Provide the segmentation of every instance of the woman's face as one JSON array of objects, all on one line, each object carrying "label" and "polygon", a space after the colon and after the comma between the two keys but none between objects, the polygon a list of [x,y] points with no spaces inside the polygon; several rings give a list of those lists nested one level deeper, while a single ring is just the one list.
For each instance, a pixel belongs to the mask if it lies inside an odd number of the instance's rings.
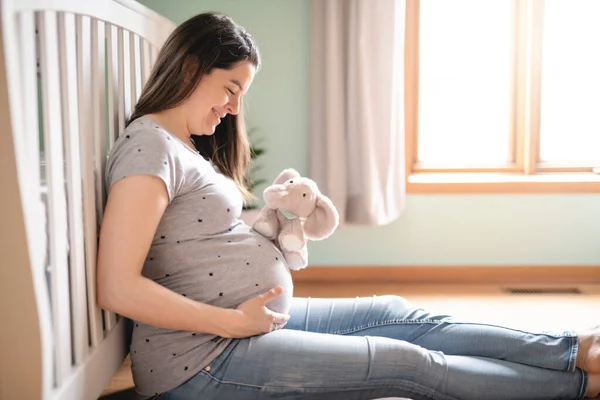
[{"label": "woman's face", "polygon": [[202,77],[198,85],[187,101],[187,122],[189,133],[197,135],[210,135],[214,133],[216,127],[227,114],[238,115],[243,97],[249,89],[255,74],[255,67],[249,62],[241,62],[230,70],[215,68],[208,74]]}]

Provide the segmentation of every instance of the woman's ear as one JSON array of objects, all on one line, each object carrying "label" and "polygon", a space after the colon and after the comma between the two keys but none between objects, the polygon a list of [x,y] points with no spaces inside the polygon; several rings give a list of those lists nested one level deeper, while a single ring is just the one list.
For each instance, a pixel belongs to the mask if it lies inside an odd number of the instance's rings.
[{"label": "woman's ear", "polygon": [[339,215],[335,207],[329,198],[321,194],[318,196],[315,210],[311,213],[304,223],[304,232],[307,238],[313,240],[321,240],[326,238],[334,232],[339,223]]}]

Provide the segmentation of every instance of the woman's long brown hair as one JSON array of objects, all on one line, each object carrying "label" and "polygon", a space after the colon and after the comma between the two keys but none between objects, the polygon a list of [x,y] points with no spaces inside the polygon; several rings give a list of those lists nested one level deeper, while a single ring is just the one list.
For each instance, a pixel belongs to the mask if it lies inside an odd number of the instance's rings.
[{"label": "woman's long brown hair", "polygon": [[[177,27],[164,44],[159,53],[154,67],[131,116],[127,124],[144,115],[158,112],[178,106],[189,97],[204,75],[210,73],[213,68],[232,69],[239,63],[244,61],[252,63],[258,72],[260,65],[260,57],[258,49],[252,37],[229,17],[221,14],[209,12],[194,16]],[[250,160],[250,147],[243,116],[242,103],[238,115],[227,115],[216,128],[214,135],[192,135],[194,145],[203,157],[211,160],[223,174],[229,177],[236,183],[246,200],[254,198],[245,185],[244,180]]]}]

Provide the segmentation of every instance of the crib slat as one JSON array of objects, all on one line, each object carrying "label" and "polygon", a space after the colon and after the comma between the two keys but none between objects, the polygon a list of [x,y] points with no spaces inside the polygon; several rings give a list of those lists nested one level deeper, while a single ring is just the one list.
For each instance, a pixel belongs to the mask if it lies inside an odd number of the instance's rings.
[{"label": "crib slat", "polygon": [[26,204],[27,212],[31,212],[31,219],[36,225],[27,226],[30,234],[38,234],[32,241],[39,246],[32,253],[33,271],[41,277],[43,273],[46,254],[46,233],[42,221],[45,217],[45,212],[39,195],[41,187],[40,166],[39,120],[37,76],[36,63],[35,17],[33,12],[22,12],[18,24],[20,29],[19,36],[21,48],[16,53],[20,54],[21,60],[20,71],[20,91],[15,89],[11,96],[21,95],[21,118],[13,120],[14,128],[21,132],[19,139],[23,141],[15,141],[15,147],[21,147],[18,143],[23,145],[18,154],[23,154],[27,168],[23,174],[28,178],[23,184],[35,188],[35,198],[22,200]]},{"label": "crib slat", "polygon": [[132,104],[132,109],[134,108],[141,94],[142,88],[143,75],[142,66],[142,53],[141,55],[142,48],[141,41],[139,36],[132,33],[130,33],[130,38],[132,38],[132,42],[133,46],[129,46],[132,51],[131,59],[135,62],[131,63],[132,69],[132,81],[134,84],[134,100]]},{"label": "crib slat", "polygon": [[[15,124],[22,123],[22,125],[15,125],[15,129],[23,134],[18,136],[23,139],[23,153],[27,168],[25,174],[27,180],[24,184],[30,184],[35,187],[36,195],[35,199],[23,199],[27,204],[28,212],[32,213],[31,220],[35,222],[35,226],[29,225],[28,229],[31,234],[38,234],[33,240],[38,246],[32,253],[32,262],[35,272],[43,276],[45,258],[47,250],[46,245],[46,234],[42,221],[45,217],[45,212],[39,193],[41,188],[40,163],[39,119],[38,98],[38,83],[36,66],[37,62],[36,57],[35,17],[34,12],[22,12],[19,19],[19,40],[21,47],[16,53],[20,54],[21,64],[18,73],[21,74],[20,85],[21,91],[15,89],[11,96],[22,95],[20,111],[22,111],[21,118],[13,122]],[[10,40],[5,45],[13,44]],[[17,147],[19,142],[15,142]]]},{"label": "crib slat", "polygon": [[103,310],[103,316],[105,323],[106,329],[109,333],[116,326],[117,322],[117,315],[113,312],[107,310]]},{"label": "crib slat", "polygon": [[136,70],[136,45],[135,35],[129,31],[129,49],[130,53],[129,60],[130,87],[131,92],[130,96],[131,106],[131,112],[133,112],[138,96],[137,97]]},{"label": "crib slat", "polygon": [[44,128],[46,171],[48,186],[48,231],[50,242],[51,291],[52,305],[56,371],[56,385],[60,386],[70,373],[71,369],[71,336],[69,282],[68,265],[68,236],[66,206],[66,194],[64,189],[62,123],[61,104],[60,100],[58,43],[57,32],[57,16],[55,12],[41,12],[39,21],[43,103],[44,111]]},{"label": "crib slat", "polygon": [[142,57],[142,88],[146,83],[149,78],[152,66],[151,62],[150,45],[148,41],[142,39],[141,55]]},{"label": "crib slat", "polygon": [[[105,26],[106,42],[107,69],[106,73],[107,81],[107,106],[108,136],[108,149],[111,149],[118,135],[119,128],[118,124],[119,120],[115,105],[118,101],[117,95],[118,91],[118,64],[119,60],[118,56],[117,37],[117,27],[110,25]],[[112,330],[117,322],[117,314],[104,310],[104,319],[107,329]]]},{"label": "crib slat", "polygon": [[[107,75],[107,85],[108,91],[107,95],[108,131],[108,148],[111,149],[118,136],[120,130],[118,113],[115,108],[115,104],[118,104],[118,65],[119,61],[118,46],[118,34],[117,27],[113,26],[108,26],[106,30],[107,46],[107,64],[108,68]],[[108,329],[112,329],[117,323],[117,314],[110,312],[104,310],[105,324]]]},{"label": "crib slat", "polygon": [[[36,388],[48,393],[52,390],[53,380],[52,322],[45,275],[45,262],[47,251],[47,237],[44,205],[40,196],[41,185],[40,166],[40,158],[38,92],[38,83],[36,67],[36,56],[35,15],[33,11],[20,12],[18,18],[2,21],[6,32],[12,25],[18,33],[18,40],[3,40],[4,54],[15,54],[20,56],[20,64],[17,69],[8,70],[16,65],[7,61],[7,73],[13,78],[6,82],[11,96],[15,101],[15,107],[12,111],[12,130],[19,133],[13,136],[17,161],[25,179],[20,181],[23,209],[23,217],[27,226],[28,246],[31,259],[31,270],[33,286],[44,300],[37,302],[38,312],[34,318],[26,309],[18,309],[21,314],[20,322],[24,324],[32,319],[39,323],[39,333],[33,335],[35,342],[26,336],[21,337],[21,343],[27,343],[27,353],[22,353],[20,363],[13,364],[12,371],[27,376],[27,389]],[[29,397],[22,384],[12,390],[18,390],[20,396]],[[7,360],[11,356],[3,353]],[[31,365],[36,365],[35,369],[31,370]],[[18,345],[10,348],[20,349]],[[9,386],[8,393],[12,392]]]},{"label": "crib slat", "polygon": [[[107,64],[105,43],[106,33],[110,31],[110,25],[107,30],[104,22],[93,19],[92,22],[92,68],[93,94],[93,113],[94,117],[93,121],[94,131],[94,169],[97,217],[98,225],[98,233],[100,228],[100,223],[103,217],[104,209],[106,202],[106,194],[104,188],[103,173],[105,170],[107,154],[107,142],[110,136],[106,125],[107,109],[106,76],[107,72],[105,67]],[[116,317],[114,313],[106,310],[102,310],[105,330],[110,332],[116,323]],[[109,72],[112,67],[110,61],[108,67]]]},{"label": "crib slat", "polygon": [[93,118],[91,122],[94,129],[94,178],[96,197],[96,209],[98,225],[98,229],[103,216],[105,197],[102,173],[106,164],[107,133],[106,124],[106,100],[105,79],[106,75],[105,40],[105,26],[103,22],[96,19],[92,19],[91,24],[91,47],[92,51],[91,55],[92,71],[92,104]]},{"label": "crib slat", "polygon": [[[36,57],[35,17],[34,12],[24,12],[20,14],[18,25],[20,29],[19,36],[21,47],[18,52],[21,58],[21,68],[19,72],[22,74],[20,85],[23,91],[13,94],[15,95],[22,94],[22,110],[24,113],[23,118],[18,120],[24,124],[22,134],[26,146],[23,150],[27,151],[26,155],[28,160],[32,160],[39,159],[39,151],[40,147],[39,138],[38,120],[39,116],[38,103],[37,73],[36,66],[37,62]],[[39,171],[39,164],[36,165],[32,164],[31,169],[27,175],[35,179],[35,184],[38,188],[41,183]]]},{"label": "crib slat", "polygon": [[[118,32],[117,26],[111,26],[106,30],[107,44],[107,63],[108,67],[107,76],[108,99],[107,103],[108,121],[108,147],[111,149],[118,136],[124,127],[120,127],[119,111],[114,107],[119,105],[119,85],[118,81],[119,69]],[[110,321],[104,323],[108,326],[114,326],[117,321],[117,315],[111,312],[107,315]],[[106,310],[105,315],[106,318]]]},{"label": "crib slat", "polygon": [[120,129],[119,124],[119,120],[117,111],[115,107],[118,103],[118,68],[119,58],[117,42],[118,39],[117,26],[110,26],[106,29],[107,51],[107,63],[108,67],[107,76],[107,83],[108,131],[109,138],[108,143],[109,148],[111,148],[118,135]]},{"label": "crib slat", "polygon": [[[98,233],[103,216],[105,200],[105,195],[103,179],[103,173],[106,163],[107,134],[106,121],[106,91],[105,87],[106,83],[106,79],[105,26],[104,22],[92,18],[91,25],[91,47],[92,51],[91,55],[92,71],[92,105],[93,117],[92,121],[94,142],[94,174],[97,226]],[[110,331],[116,321],[110,317],[110,312],[102,310],[104,325],[106,331]]]},{"label": "crib slat", "polygon": [[118,71],[119,75],[118,79],[119,85],[119,102],[118,106],[119,112],[119,125],[120,127],[119,134],[123,131],[127,118],[129,118],[131,114],[131,106],[132,102],[131,95],[132,91],[131,87],[130,58],[130,49],[129,32],[119,28],[118,33],[119,68]]},{"label": "crib slat", "polygon": [[95,199],[93,153],[93,141],[94,129],[91,123],[93,119],[92,98],[93,85],[91,73],[91,30],[89,17],[77,15],[76,19],[77,35],[77,49],[78,61],[77,66],[79,87],[78,96],[80,108],[79,115],[79,127],[81,142],[81,163],[83,191],[84,234],[85,246],[87,291],[90,335],[92,347],[96,347],[103,338],[101,312],[96,301],[95,271],[97,252],[97,229]]},{"label": "crib slat", "polygon": [[77,64],[75,19],[74,14],[59,14],[59,47],[61,79],[62,109],[63,127],[65,143],[68,202],[69,224],[70,262],[70,286],[71,302],[74,362],[77,366],[82,364],[88,355],[88,312],[86,306],[85,254],[83,238],[83,227],[81,173],[80,147],[78,119],[77,78]]}]

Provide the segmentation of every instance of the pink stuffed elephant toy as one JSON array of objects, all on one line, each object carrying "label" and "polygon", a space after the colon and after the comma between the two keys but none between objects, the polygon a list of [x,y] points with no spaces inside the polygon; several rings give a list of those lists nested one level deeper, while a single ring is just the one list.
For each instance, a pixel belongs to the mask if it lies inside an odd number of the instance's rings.
[{"label": "pink stuffed elephant toy", "polygon": [[274,184],[266,188],[263,193],[266,206],[262,208],[252,226],[255,231],[276,242],[291,269],[298,270],[307,266],[307,240],[321,240],[327,238],[335,231],[339,223],[339,214],[330,199],[321,194],[315,182],[305,177],[301,177],[299,173],[293,169],[286,169],[275,179]]}]

